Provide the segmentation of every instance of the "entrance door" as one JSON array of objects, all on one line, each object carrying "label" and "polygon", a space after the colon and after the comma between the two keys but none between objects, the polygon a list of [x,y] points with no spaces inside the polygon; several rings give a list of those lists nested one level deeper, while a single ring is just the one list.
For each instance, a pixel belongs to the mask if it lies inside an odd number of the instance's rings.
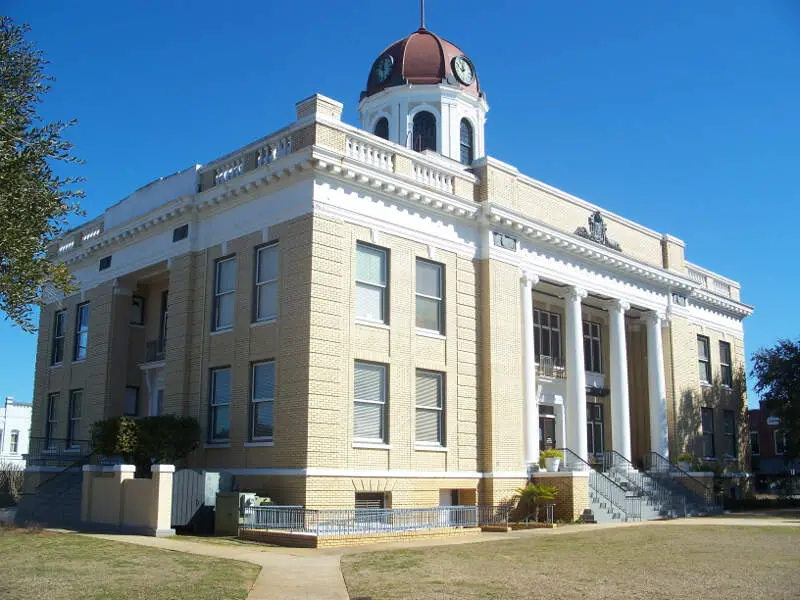
[{"label": "entrance door", "polygon": [[540,405],[539,430],[539,439],[540,451],[554,448],[556,443],[556,423],[553,406]]},{"label": "entrance door", "polygon": [[595,457],[596,460],[601,461],[603,456],[604,449],[603,440],[604,431],[603,430],[604,424],[603,405],[599,403],[587,402],[587,438],[588,454]]}]

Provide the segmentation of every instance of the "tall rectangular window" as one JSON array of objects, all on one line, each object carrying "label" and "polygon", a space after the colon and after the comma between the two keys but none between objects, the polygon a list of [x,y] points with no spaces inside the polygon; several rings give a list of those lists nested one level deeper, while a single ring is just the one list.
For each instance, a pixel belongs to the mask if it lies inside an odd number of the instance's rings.
[{"label": "tall rectangular window", "polygon": [[737,457],[736,444],[736,423],[735,412],[731,410],[723,410],[723,432],[724,438],[723,456],[732,457]]},{"label": "tall rectangular window", "polygon": [[417,258],[416,263],[416,327],[444,334],[444,265]]},{"label": "tall rectangular window", "polygon": [[209,437],[211,442],[223,442],[229,440],[230,432],[230,410],[231,388],[231,367],[211,369],[210,414],[210,435]]},{"label": "tall rectangular window", "polygon": [[604,425],[603,404],[592,402],[587,402],[586,406],[587,414],[587,435],[588,453],[597,456],[601,456],[604,451]]},{"label": "tall rectangular window", "polygon": [[127,386],[126,390],[124,412],[124,416],[137,416],[139,408],[138,406],[139,388],[132,386]]},{"label": "tall rectangular window", "polygon": [[130,320],[130,324],[137,325],[144,325],[144,312],[145,300],[143,297],[134,295],[132,298]]},{"label": "tall rectangular window", "polygon": [[715,451],[714,428],[714,416],[712,408],[702,407],[701,412],[702,440],[703,445],[702,450],[704,458],[712,458],[716,456]]},{"label": "tall rectangular window", "polygon": [[252,374],[251,397],[251,430],[250,435],[252,440],[257,441],[272,440],[274,435],[274,410],[275,388],[275,364],[273,360],[252,365]]},{"label": "tall rectangular window", "polygon": [[542,361],[542,357],[549,359],[554,366],[558,367],[562,366],[561,343],[561,327],[560,329],[561,318],[559,314],[536,309],[533,311],[534,329],[534,343],[536,360],[541,364],[548,361]]},{"label": "tall rectangular window", "polygon": [[51,357],[51,364],[54,365],[63,363],[64,351],[66,316],[66,310],[60,310],[55,313],[53,333],[53,341]]},{"label": "tall rectangular window", "polygon": [[83,390],[71,390],[69,398],[69,416],[67,438],[66,448],[76,447],[77,445],[82,408]]},{"label": "tall rectangular window", "polygon": [[720,360],[720,366],[721,384],[728,386],[732,386],[732,373],[731,350],[730,343],[722,341],[719,342]]},{"label": "tall rectangular window", "polygon": [[86,359],[88,344],[88,331],[89,309],[89,302],[77,305],[76,319],[74,353],[73,360],[78,361]]},{"label": "tall rectangular window", "polygon": [[760,456],[760,437],[758,431],[750,431],[750,444],[751,452],[753,456]]},{"label": "tall rectangular window", "polygon": [[19,431],[15,430],[11,432],[10,437],[9,452],[12,454],[17,454],[19,451]]},{"label": "tall rectangular window", "polygon": [[585,370],[589,372],[602,373],[602,357],[601,328],[600,324],[587,321],[583,321],[584,354]]},{"label": "tall rectangular window", "polygon": [[788,439],[786,431],[781,431],[775,430],[774,432],[775,454],[780,456],[785,455],[787,451]]},{"label": "tall rectangular window", "polygon": [[358,242],[356,249],[356,318],[381,323],[388,323],[388,254],[387,250]]},{"label": "tall rectangular window", "polygon": [[54,441],[54,436],[57,426],[57,406],[59,398],[59,393],[48,393],[47,403],[45,429],[45,449],[52,449]]},{"label": "tall rectangular window", "polygon": [[235,303],[236,265],[236,257],[232,257],[218,260],[215,264],[214,312],[214,330],[222,330],[231,328],[233,323]]},{"label": "tall rectangular window", "polygon": [[706,336],[697,335],[698,359],[699,377],[701,383],[711,383],[711,368],[710,353],[709,338]]},{"label": "tall rectangular window", "polygon": [[416,442],[422,444],[428,444],[440,446],[444,446],[444,374],[436,372],[421,370],[416,370]]},{"label": "tall rectangular window", "polygon": [[387,443],[387,396],[386,365],[356,361],[354,377],[354,438],[359,441],[379,443]]},{"label": "tall rectangular window", "polygon": [[255,301],[256,311],[255,320],[260,322],[277,318],[278,296],[278,245],[274,243],[256,249]]}]

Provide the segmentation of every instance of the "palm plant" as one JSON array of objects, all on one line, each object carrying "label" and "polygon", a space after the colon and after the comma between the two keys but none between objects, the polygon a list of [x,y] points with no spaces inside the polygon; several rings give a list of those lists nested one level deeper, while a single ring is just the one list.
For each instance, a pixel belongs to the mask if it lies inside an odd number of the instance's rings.
[{"label": "palm plant", "polygon": [[544,503],[554,501],[557,491],[555,487],[541,484],[529,483],[525,486],[517,489],[514,496],[517,502],[517,509],[520,513],[524,513],[524,520],[528,520],[532,513],[535,521],[539,522],[539,507]]}]

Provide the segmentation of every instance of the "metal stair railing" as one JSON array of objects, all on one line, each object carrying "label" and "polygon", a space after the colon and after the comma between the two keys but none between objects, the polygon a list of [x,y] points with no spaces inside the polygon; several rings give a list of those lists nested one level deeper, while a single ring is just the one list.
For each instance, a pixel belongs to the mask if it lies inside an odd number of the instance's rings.
[{"label": "metal stair railing", "polygon": [[44,485],[51,485],[53,481],[58,479],[66,473],[90,463],[98,457],[93,450],[89,440],[70,440],[50,438],[31,437],[29,445],[29,451],[25,456],[27,465],[36,466],[62,467],[61,470],[55,471],[53,475],[43,480],[36,486],[34,494]]},{"label": "metal stair railing", "polygon": [[[719,509],[712,487],[707,486],[705,483],[685,471],[665,457],[656,452],[650,452],[650,471],[661,474],[666,475],[669,481],[673,481],[677,486],[680,486],[683,496],[691,502],[692,495],[697,499],[697,503],[701,504],[706,510],[715,510]],[[687,486],[684,482],[691,482],[691,487]],[[673,474],[678,476],[673,480]]]},{"label": "metal stair railing", "polygon": [[620,512],[624,520],[641,520],[641,497],[628,497],[622,487],[604,474],[597,471],[586,461],[573,451],[567,448],[561,448],[565,458],[559,470],[571,472],[588,472],[589,476],[588,482],[590,489],[607,501],[613,508]]},{"label": "metal stair railing", "polygon": [[604,452],[603,459],[603,470],[617,473],[631,485],[636,491],[649,499],[660,508],[665,507],[679,509],[671,490],[660,481],[647,473],[640,471],[626,458],[617,451],[612,450]]}]

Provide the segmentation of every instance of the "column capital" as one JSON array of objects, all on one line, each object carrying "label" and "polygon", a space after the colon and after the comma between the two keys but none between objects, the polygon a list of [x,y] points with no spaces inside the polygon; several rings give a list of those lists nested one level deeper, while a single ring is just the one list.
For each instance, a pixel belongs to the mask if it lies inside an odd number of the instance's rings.
[{"label": "column capital", "polygon": [[605,304],[605,306],[609,312],[619,312],[624,314],[626,311],[630,310],[631,307],[630,303],[625,300],[621,299],[609,299]]},{"label": "column capital", "polygon": [[643,319],[649,324],[657,327],[663,324],[666,319],[666,315],[664,311],[649,311],[643,315]]},{"label": "column capital", "polygon": [[586,289],[578,286],[568,286],[565,291],[563,295],[564,298],[573,301],[579,301],[587,297],[588,293]]},{"label": "column capital", "polygon": [[529,270],[521,269],[520,274],[520,280],[525,287],[536,285],[539,281],[539,276]]}]

